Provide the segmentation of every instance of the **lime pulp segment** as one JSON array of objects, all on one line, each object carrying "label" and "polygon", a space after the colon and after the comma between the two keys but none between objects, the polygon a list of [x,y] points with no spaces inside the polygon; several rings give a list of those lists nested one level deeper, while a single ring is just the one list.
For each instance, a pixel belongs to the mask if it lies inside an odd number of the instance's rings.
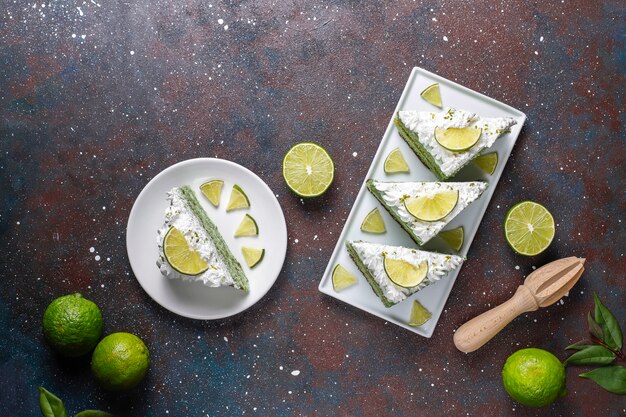
[{"label": "lime pulp segment", "polygon": [[257,236],[259,233],[258,225],[254,218],[248,214],[246,214],[240,223],[236,230],[234,235],[235,237],[250,236]]},{"label": "lime pulp segment", "polygon": [[165,257],[171,267],[181,274],[194,276],[203,273],[208,269],[209,265],[200,255],[199,252],[190,247],[183,233],[174,227],[170,227],[163,241],[163,249]]},{"label": "lime pulp segment", "polygon": [[382,216],[378,208],[374,208],[373,210],[369,212],[363,221],[360,228],[364,232],[378,234],[385,233],[386,229]]},{"label": "lime pulp segment", "polygon": [[554,219],[550,212],[543,206],[537,203],[530,201],[524,201],[512,207],[507,214],[504,226],[506,240],[513,249],[520,254],[528,256],[533,256],[542,252],[549,246],[553,239],[555,234],[555,224]]},{"label": "lime pulp segment", "polygon": [[410,316],[409,322],[408,324],[415,327],[424,325],[432,317],[432,313],[428,310],[418,301],[414,300]]},{"label": "lime pulp segment", "polygon": [[225,181],[219,180],[211,180],[204,183],[199,187],[202,193],[209,201],[214,207],[218,207],[221,197],[221,191]]},{"label": "lime pulp segment", "polygon": [[428,102],[428,103],[440,108],[442,108],[442,102],[439,85],[440,84],[436,83],[425,88],[420,94],[421,98]]},{"label": "lime pulp segment", "polygon": [[401,152],[399,148],[394,148],[389,154],[385,160],[384,165],[384,172],[388,174],[399,173],[404,173],[409,172],[409,167]]},{"label": "lime pulp segment", "polygon": [[347,270],[341,265],[337,264],[333,269],[332,274],[332,279],[333,289],[338,292],[353,285],[357,283],[357,278]]},{"label": "lime pulp segment", "polygon": [[455,127],[446,128],[436,127],[434,134],[436,142],[447,150],[455,152],[461,152],[466,151],[473,147],[477,143],[480,138],[482,133],[482,129],[474,127],[454,128]]},{"label": "lime pulp segment", "polygon": [[482,155],[480,155],[474,159],[473,163],[486,173],[490,175],[494,173],[498,163],[498,155],[496,152],[493,152]]},{"label": "lime pulp segment", "polygon": [[233,211],[233,210],[249,208],[250,204],[248,197],[244,191],[239,185],[235,184],[232,189],[228,205],[227,206],[226,211]]},{"label": "lime pulp segment", "polygon": [[330,156],[326,150],[317,144],[305,142],[294,146],[288,151],[283,160],[283,176],[288,187],[296,194],[301,197],[314,197],[322,195],[330,186],[334,177],[334,164]]},{"label": "lime pulp segment", "polygon": [[453,190],[425,196],[406,198],[404,201],[404,205],[409,213],[418,219],[427,222],[432,222],[441,220],[451,213],[457,204],[459,195],[458,190]]},{"label": "lime pulp segment", "polygon": [[416,266],[408,262],[398,259],[394,259],[384,256],[383,262],[385,271],[390,280],[397,285],[404,288],[413,288],[420,284],[426,277],[428,272],[428,262],[425,261]]},{"label": "lime pulp segment", "polygon": [[461,226],[453,229],[442,231],[437,235],[443,240],[454,250],[458,252],[461,248],[464,242],[464,228]]},{"label": "lime pulp segment", "polygon": [[261,262],[264,257],[265,249],[243,246],[241,250],[245,261],[249,268],[253,268],[254,267]]}]

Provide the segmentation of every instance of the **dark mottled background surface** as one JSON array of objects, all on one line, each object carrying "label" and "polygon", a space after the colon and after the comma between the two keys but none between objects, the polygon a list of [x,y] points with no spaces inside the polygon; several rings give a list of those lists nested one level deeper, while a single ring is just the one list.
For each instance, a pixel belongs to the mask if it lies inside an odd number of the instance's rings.
[{"label": "dark mottled background surface", "polygon": [[[39,384],[60,395],[72,413],[86,407],[113,410],[121,416],[192,416],[245,415],[276,416],[488,415],[615,416],[626,413],[626,401],[576,376],[581,368],[568,370],[569,395],[545,411],[529,409],[512,402],[501,385],[500,371],[505,358],[520,347],[548,348],[563,360],[565,346],[586,334],[585,316],[596,290],[626,326],[626,276],[624,93],[624,4],[619,1],[421,1],[389,2],[332,1],[316,4],[306,1],[53,1],[1,0],[0,15],[0,330],[0,414],[8,416],[37,416]],[[321,294],[316,286],[413,65],[422,67],[523,110],[529,117],[432,339],[427,340]],[[230,159],[257,172],[278,195],[289,224],[290,243],[285,267],[270,293],[252,309],[233,318],[207,323],[180,318],[161,308],[144,293],[131,272],[125,249],[125,226],[131,206],[144,185],[166,166],[201,155]],[[146,381],[132,393],[108,395],[91,378],[88,361],[61,361],[43,341],[40,320],[46,305],[57,296],[78,291],[99,304],[105,317],[105,332],[130,331],[145,339],[154,359]],[[485,348],[467,356],[453,347],[452,332],[466,320],[509,297],[532,267],[567,255],[587,256],[585,276],[565,302],[516,320]],[[280,173],[280,159],[289,146],[304,139],[321,142],[339,163],[332,191],[319,200],[302,202],[287,191]],[[556,239],[546,254],[531,260],[514,254],[504,242],[501,224],[508,208],[524,198],[539,201],[552,210],[558,223]]]}]

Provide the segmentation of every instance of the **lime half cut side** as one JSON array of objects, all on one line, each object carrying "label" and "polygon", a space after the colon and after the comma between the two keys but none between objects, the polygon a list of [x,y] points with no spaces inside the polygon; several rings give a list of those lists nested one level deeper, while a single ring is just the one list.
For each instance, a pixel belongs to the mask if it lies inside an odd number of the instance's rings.
[{"label": "lime half cut side", "polygon": [[364,232],[376,234],[380,234],[385,233],[386,229],[382,216],[378,208],[374,208],[373,210],[369,212],[363,221],[360,228]]},{"label": "lime half cut side", "polygon": [[420,97],[430,104],[442,109],[442,101],[438,82],[433,84],[428,86],[420,93]]},{"label": "lime half cut side", "polygon": [[418,219],[427,222],[433,222],[441,220],[451,213],[457,204],[459,192],[456,189],[451,191],[446,191],[432,195],[428,195],[417,197],[410,197],[405,199],[404,202],[405,207],[409,213]]},{"label": "lime half cut side", "polygon": [[506,215],[504,226],[506,239],[509,244],[517,253],[528,256],[533,256],[539,254],[548,248],[554,237],[555,233],[555,224],[554,219],[550,212],[543,206],[537,203],[530,201],[524,201],[513,206]]},{"label": "lime half cut side", "polygon": [[409,167],[401,152],[399,148],[396,148],[391,151],[387,157],[384,162],[384,171],[386,174],[401,173],[405,173],[409,172]]},{"label": "lime half cut side", "polygon": [[249,268],[253,268],[261,262],[264,257],[265,253],[265,249],[245,246],[244,245],[241,249],[244,259]]},{"label": "lime half cut side", "polygon": [[224,184],[224,180],[211,180],[204,183],[199,187],[202,193],[209,201],[214,207],[218,207],[220,202],[222,188]]},{"label": "lime half cut side", "polygon": [[461,226],[453,229],[442,231],[437,235],[443,240],[454,250],[458,252],[461,248],[464,242],[464,228]]},{"label": "lime half cut side", "polygon": [[422,326],[432,318],[432,313],[428,310],[418,301],[414,300],[408,324],[413,327]]},{"label": "lime half cut side", "polygon": [[299,196],[307,198],[321,196],[330,186],[334,177],[334,164],[330,156],[326,150],[317,144],[305,142],[297,144],[290,149],[283,159],[283,177],[289,189]]},{"label": "lime half cut side", "polygon": [[384,269],[387,275],[392,282],[397,285],[404,288],[413,288],[417,286],[426,278],[428,271],[428,261],[423,261],[417,266],[411,263],[402,260],[389,258],[388,256],[384,256]]},{"label": "lime half cut side", "polygon": [[244,191],[239,185],[235,184],[232,189],[228,205],[227,204],[226,210],[227,212],[239,209],[245,209],[250,207],[250,203],[248,197]]},{"label": "lime half cut side", "polygon": [[167,261],[173,269],[182,274],[193,276],[201,274],[207,270],[209,265],[200,255],[198,251],[195,250],[190,246],[182,232],[174,227],[171,227],[164,238],[163,247],[164,254]]},{"label": "lime half cut side", "polygon": [[246,214],[240,223],[236,230],[234,235],[235,237],[250,236],[257,236],[259,233],[259,229],[257,223],[253,217],[248,214]]},{"label": "lime half cut side", "polygon": [[481,169],[481,170],[490,175],[494,173],[498,163],[498,155],[496,152],[492,152],[482,155],[480,155],[474,159],[473,163]]},{"label": "lime half cut side", "polygon": [[447,150],[455,152],[463,152],[468,150],[474,146],[479,140],[482,133],[482,129],[474,127],[454,128],[446,128],[436,127],[434,134],[436,142]]},{"label": "lime half cut side", "polygon": [[356,277],[347,270],[341,265],[337,264],[334,268],[332,272],[332,279],[333,289],[338,292],[355,284],[358,282]]}]

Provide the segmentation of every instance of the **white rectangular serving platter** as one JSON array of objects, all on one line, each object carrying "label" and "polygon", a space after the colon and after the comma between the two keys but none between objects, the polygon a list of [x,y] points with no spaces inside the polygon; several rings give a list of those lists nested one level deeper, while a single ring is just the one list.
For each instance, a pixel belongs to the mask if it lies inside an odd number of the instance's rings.
[{"label": "white rectangular serving platter", "polygon": [[[324,293],[425,337],[431,337],[456,279],[462,267],[455,270],[439,281],[419,291],[404,301],[390,308],[385,307],[352,261],[345,248],[346,240],[360,240],[383,244],[420,248],[366,189],[365,181],[371,178],[384,181],[437,181],[436,177],[422,163],[400,136],[393,122],[396,112],[400,110],[416,110],[437,112],[441,110],[421,99],[420,92],[433,83],[439,83],[444,109],[448,107],[468,110],[487,117],[513,117],[518,123],[511,128],[511,132],[500,137],[491,148],[485,149],[483,153],[497,151],[499,161],[494,175],[487,175],[471,163],[449,181],[464,181],[481,180],[489,182],[488,188],[479,199],[471,204],[447,225],[446,230],[460,226],[464,227],[465,241],[458,255],[466,257],[470,246],[526,118],[525,114],[509,106],[420,68],[414,67],[377,151],[319,285],[319,290]],[[410,173],[386,175],[383,167],[386,156],[398,146],[410,167]],[[386,233],[380,235],[364,233],[359,229],[362,221],[374,207],[379,207],[387,229]],[[338,262],[358,278],[358,283],[340,292],[334,292],[331,277],[333,268]],[[412,327],[408,325],[413,299],[417,300],[432,313],[432,318],[421,327]],[[439,238],[434,238],[420,249],[454,254]]]}]

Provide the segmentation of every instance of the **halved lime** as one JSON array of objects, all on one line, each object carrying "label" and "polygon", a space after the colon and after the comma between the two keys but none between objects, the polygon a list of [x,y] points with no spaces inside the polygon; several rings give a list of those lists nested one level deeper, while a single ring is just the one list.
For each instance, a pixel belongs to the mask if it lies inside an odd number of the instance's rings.
[{"label": "halved lime", "polygon": [[243,190],[239,185],[235,184],[232,189],[230,197],[229,202],[226,209],[227,212],[232,210],[249,208],[250,204],[249,200],[246,194]]},{"label": "halved lime", "polygon": [[432,313],[425,308],[418,300],[414,300],[409,321],[409,326],[421,326],[425,324],[432,317]]},{"label": "halved lime", "polygon": [[234,235],[235,237],[248,236],[257,236],[259,232],[258,226],[254,218],[248,214],[246,214],[240,223],[236,230]]},{"label": "halved lime", "polygon": [[253,268],[259,263],[260,263],[263,258],[265,253],[265,249],[252,247],[243,246],[241,249],[244,259],[249,268]]},{"label": "halved lime", "polygon": [[220,201],[222,186],[223,188],[224,181],[220,180],[211,180],[204,183],[199,187],[202,193],[209,201],[213,206],[218,207]]},{"label": "halved lime", "polygon": [[423,99],[429,103],[437,107],[442,108],[442,102],[440,93],[439,84],[435,83],[425,88],[420,94]]},{"label": "halved lime", "polygon": [[358,281],[356,277],[347,270],[341,265],[337,264],[334,268],[332,272],[332,282],[334,290],[338,292],[357,283]]},{"label": "halved lime", "polygon": [[455,152],[460,152],[468,150],[476,144],[480,138],[482,133],[482,129],[474,127],[454,128],[446,128],[436,127],[434,133],[436,141],[443,147],[448,150]]},{"label": "halved lime", "polygon": [[384,172],[388,174],[409,172],[409,167],[402,154],[399,148],[394,148],[389,154],[385,160],[384,165]]},{"label": "halved lime", "polygon": [[473,162],[482,170],[486,173],[490,175],[494,173],[498,163],[498,156],[497,152],[493,152],[482,155],[477,156]]},{"label": "halved lime", "polygon": [[288,187],[296,194],[301,197],[314,197],[322,195],[330,186],[334,177],[334,164],[331,158],[324,148],[316,144],[312,143],[304,142],[295,145],[288,151],[283,160],[283,176]]},{"label": "halved lime", "polygon": [[173,269],[182,274],[194,276],[203,273],[209,268],[209,264],[200,256],[199,252],[191,248],[182,232],[174,227],[170,227],[164,239],[163,246],[164,254],[167,261]]},{"label": "halved lime", "polygon": [[367,214],[360,227],[363,232],[379,234],[384,233],[386,230],[384,222],[382,217],[378,208],[375,208]]},{"label": "halved lime", "polygon": [[454,250],[458,252],[461,248],[463,244],[464,240],[464,230],[462,226],[449,230],[446,230],[439,233],[438,236],[443,240]]},{"label": "halved lime", "polygon": [[506,215],[504,226],[506,240],[509,244],[517,253],[528,256],[533,256],[542,252],[549,246],[553,239],[555,234],[555,224],[554,219],[550,212],[543,206],[537,203],[530,201],[524,201],[513,206]]},{"label": "halved lime", "polygon": [[428,195],[417,197],[412,197],[404,199],[404,204],[408,212],[419,220],[430,222],[438,221],[446,217],[455,208],[458,201],[458,190],[454,190],[450,191],[445,191],[432,195]]},{"label": "halved lime", "polygon": [[397,285],[404,288],[412,288],[417,286],[426,278],[428,271],[428,262],[423,260],[418,266],[402,260],[389,258],[388,256],[384,256],[384,269],[387,275],[392,282]]}]

